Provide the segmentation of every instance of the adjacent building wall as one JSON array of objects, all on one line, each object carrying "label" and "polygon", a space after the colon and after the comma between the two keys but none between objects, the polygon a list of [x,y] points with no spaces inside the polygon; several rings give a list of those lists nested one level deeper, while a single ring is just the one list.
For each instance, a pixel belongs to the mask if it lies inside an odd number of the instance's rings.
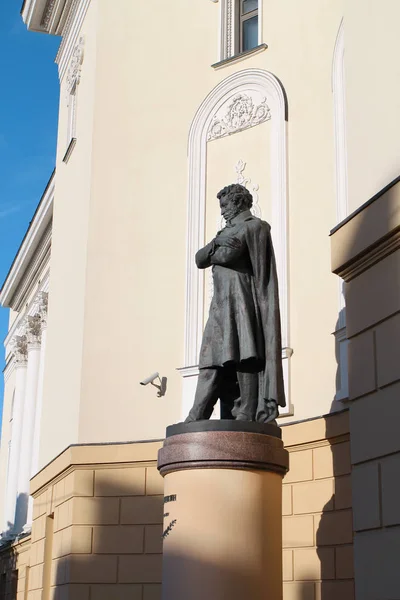
[{"label": "adjacent building wall", "polygon": [[400,410],[399,396],[400,388],[400,366],[398,350],[400,343],[400,185],[397,181],[387,190],[362,207],[352,218],[337,227],[332,236],[332,269],[346,280],[347,332],[349,340],[349,395],[354,525],[355,534],[354,547],[356,593],[357,600],[375,600],[379,598],[397,598],[400,590],[400,576],[398,566],[400,551],[400,439],[399,432]]}]

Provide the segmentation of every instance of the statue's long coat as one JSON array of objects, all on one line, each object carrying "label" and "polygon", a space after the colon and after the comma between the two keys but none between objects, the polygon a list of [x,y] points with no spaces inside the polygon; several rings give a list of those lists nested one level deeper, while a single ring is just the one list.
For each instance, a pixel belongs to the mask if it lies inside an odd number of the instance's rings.
[{"label": "statue's long coat", "polygon": [[285,400],[282,369],[282,351],[277,274],[269,224],[251,215],[251,211],[244,211],[235,217],[216,237],[236,237],[241,243],[239,248],[216,246],[212,242],[196,253],[196,263],[199,268],[213,267],[214,292],[210,308],[209,318],[204,332],[199,361],[199,368],[226,366],[233,363],[239,371],[253,369],[259,372],[259,394],[257,414],[257,420],[261,420],[266,401],[273,401],[285,407]]}]

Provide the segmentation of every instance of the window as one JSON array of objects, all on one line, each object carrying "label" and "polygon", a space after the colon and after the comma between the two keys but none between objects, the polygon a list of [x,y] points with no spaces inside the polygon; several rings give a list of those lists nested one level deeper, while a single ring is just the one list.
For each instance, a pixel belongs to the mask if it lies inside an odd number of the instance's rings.
[{"label": "window", "polygon": [[237,5],[237,46],[236,51],[239,53],[245,52],[258,46],[258,33],[259,25],[258,21],[259,17],[258,10],[258,0],[238,0]]},{"label": "window", "polygon": [[67,141],[66,152],[63,161],[67,162],[74,146],[76,142],[76,112],[77,90],[77,82],[75,82],[70,91],[68,98],[68,106],[67,129]]}]

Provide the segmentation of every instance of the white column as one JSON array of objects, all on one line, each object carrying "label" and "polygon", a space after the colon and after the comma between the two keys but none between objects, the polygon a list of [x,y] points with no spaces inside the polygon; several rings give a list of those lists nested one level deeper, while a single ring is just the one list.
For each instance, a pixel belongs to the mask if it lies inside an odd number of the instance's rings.
[{"label": "white column", "polygon": [[15,522],[15,515],[17,495],[18,477],[21,445],[23,416],[23,411],[25,395],[27,370],[27,341],[26,336],[16,336],[13,340],[13,353],[16,372],[15,381],[14,406],[13,413],[12,433],[7,482],[5,512],[5,521],[3,525],[5,534],[12,534]]},{"label": "white column", "polygon": [[[45,359],[47,328],[47,317],[48,295],[45,291],[40,294],[38,311],[41,321],[41,337],[40,360],[38,380],[36,408],[35,415],[33,443],[32,450],[31,469],[30,478],[37,474],[39,464],[39,454],[42,414]],[[29,496],[26,525],[26,529],[30,529],[32,525],[33,503],[33,499]]]},{"label": "white column", "polygon": [[25,395],[20,460],[18,482],[18,492],[16,516],[16,527],[18,534],[26,524],[29,493],[29,485],[31,473],[32,455],[37,395],[41,347],[41,320],[39,314],[34,317],[28,317],[27,324],[28,360],[26,383],[26,391]]}]

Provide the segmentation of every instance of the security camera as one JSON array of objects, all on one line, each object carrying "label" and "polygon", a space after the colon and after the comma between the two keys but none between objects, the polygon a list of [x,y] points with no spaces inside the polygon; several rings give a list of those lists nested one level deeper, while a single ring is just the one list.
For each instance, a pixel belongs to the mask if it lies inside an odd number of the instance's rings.
[{"label": "security camera", "polygon": [[141,383],[139,384],[144,386],[150,384],[148,383],[153,383],[156,378],[159,378],[159,374],[160,373],[156,372],[154,373],[140,382]]}]

